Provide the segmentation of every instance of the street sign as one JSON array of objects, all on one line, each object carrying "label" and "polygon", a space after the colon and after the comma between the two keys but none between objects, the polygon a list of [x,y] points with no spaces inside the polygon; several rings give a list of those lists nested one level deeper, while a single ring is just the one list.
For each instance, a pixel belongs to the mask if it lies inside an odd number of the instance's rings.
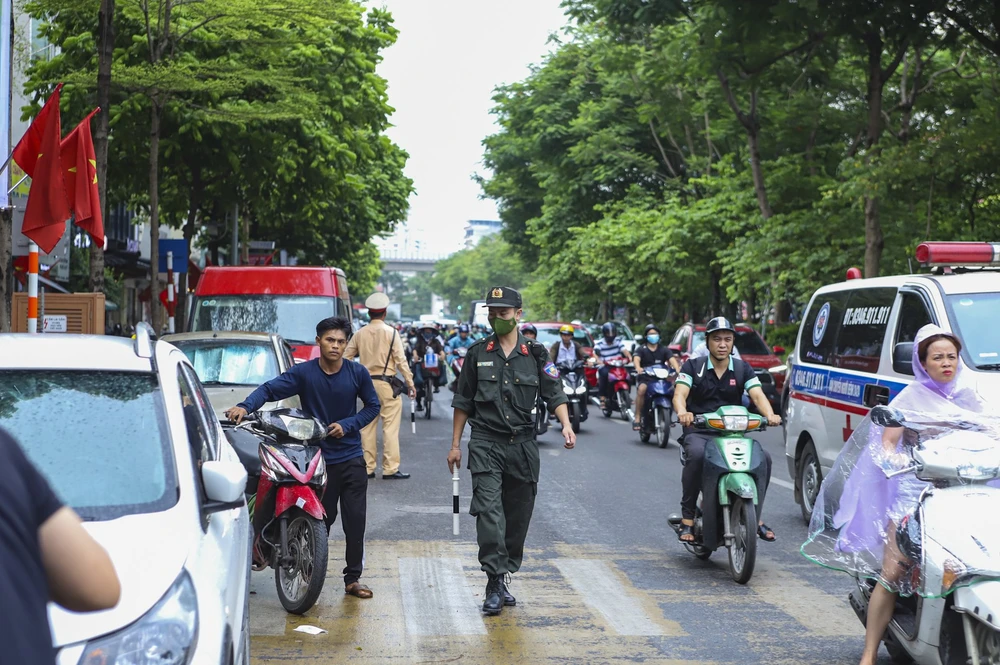
[{"label": "street sign", "polygon": [[159,250],[159,273],[167,274],[167,252],[173,252],[173,273],[186,273],[188,264],[188,251],[187,242],[183,239],[160,239],[158,244]]},{"label": "street sign", "polygon": [[65,315],[44,315],[42,330],[45,333],[66,333],[68,328],[68,317]]}]

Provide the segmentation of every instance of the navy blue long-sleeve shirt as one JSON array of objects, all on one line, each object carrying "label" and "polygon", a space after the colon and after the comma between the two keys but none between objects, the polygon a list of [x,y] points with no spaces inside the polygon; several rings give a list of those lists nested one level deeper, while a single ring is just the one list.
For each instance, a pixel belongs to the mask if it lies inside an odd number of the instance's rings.
[{"label": "navy blue long-sleeve shirt", "polygon": [[[328,425],[338,422],[344,431],[344,436],[340,438],[326,437],[321,444],[327,464],[338,464],[364,455],[359,431],[378,417],[381,407],[368,370],[359,363],[345,361],[337,374],[326,374],[320,366],[318,358],[294,366],[279,376],[258,387],[238,406],[252,413],[267,403],[298,396],[303,410]],[[359,396],[365,405],[359,414],[356,406]]]}]

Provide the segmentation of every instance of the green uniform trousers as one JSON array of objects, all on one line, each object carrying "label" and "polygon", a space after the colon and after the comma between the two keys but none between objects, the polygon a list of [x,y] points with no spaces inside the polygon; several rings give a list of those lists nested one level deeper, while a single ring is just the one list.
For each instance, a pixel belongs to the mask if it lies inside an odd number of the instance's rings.
[{"label": "green uniform trousers", "polygon": [[473,492],[470,513],[477,518],[477,536],[481,569],[489,575],[500,575],[517,572],[521,566],[525,541],[534,506],[539,470],[539,457],[537,444],[533,433],[498,438],[494,435],[485,435],[473,431],[469,444],[469,468],[472,474]]}]

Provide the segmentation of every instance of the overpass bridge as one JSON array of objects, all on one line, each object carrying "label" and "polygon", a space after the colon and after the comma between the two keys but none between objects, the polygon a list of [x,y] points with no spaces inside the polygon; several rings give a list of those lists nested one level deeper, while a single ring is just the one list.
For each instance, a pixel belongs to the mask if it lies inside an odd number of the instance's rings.
[{"label": "overpass bridge", "polygon": [[437,262],[444,257],[433,258],[414,256],[407,257],[405,256],[389,255],[391,256],[381,256],[383,273],[390,272],[408,272],[412,273],[423,272],[434,272]]}]

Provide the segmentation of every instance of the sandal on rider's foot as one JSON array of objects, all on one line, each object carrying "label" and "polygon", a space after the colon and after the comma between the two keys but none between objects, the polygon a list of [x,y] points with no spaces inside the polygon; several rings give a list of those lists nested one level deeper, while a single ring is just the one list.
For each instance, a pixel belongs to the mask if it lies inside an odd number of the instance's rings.
[{"label": "sandal on rider's foot", "polygon": [[[690,544],[694,542],[693,525],[684,524],[682,523],[679,530],[678,535],[679,540],[681,543]],[[691,540],[685,540],[684,536],[691,536]]]},{"label": "sandal on rider's foot", "polygon": [[641,426],[639,422],[637,421],[633,421],[632,426],[632,430],[636,432],[637,432],[641,430]]},{"label": "sandal on rider's foot", "polygon": [[[777,539],[772,529],[765,524],[760,524],[757,529],[757,533],[760,539],[769,542],[773,542]],[[767,535],[770,534],[770,537]]]}]

